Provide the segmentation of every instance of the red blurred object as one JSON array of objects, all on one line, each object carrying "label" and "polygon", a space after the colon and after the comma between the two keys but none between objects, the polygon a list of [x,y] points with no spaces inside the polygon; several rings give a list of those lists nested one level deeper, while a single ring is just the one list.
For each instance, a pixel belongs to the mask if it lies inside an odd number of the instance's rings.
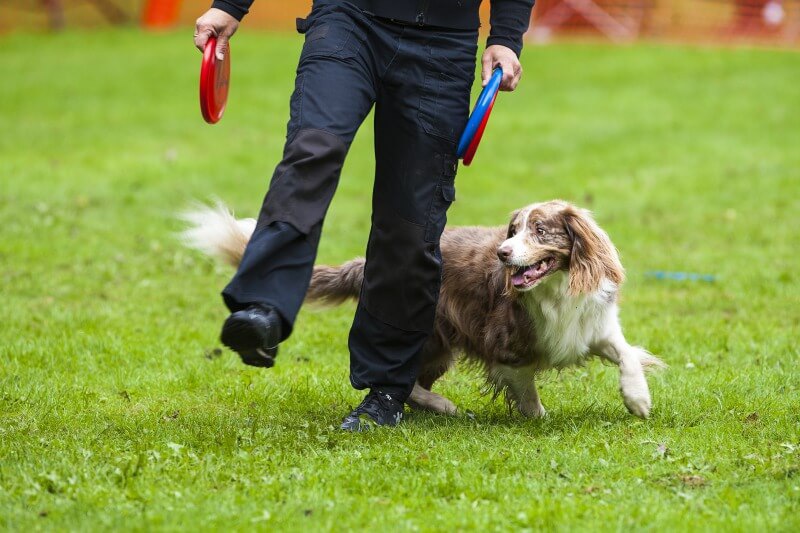
[{"label": "red blurred object", "polygon": [[229,46],[227,52],[222,61],[217,60],[215,53],[217,37],[210,37],[204,49],[200,75],[200,102],[201,112],[206,122],[210,124],[215,124],[221,119],[224,113],[228,96],[230,73],[230,57],[231,51]]},{"label": "red blurred object", "polygon": [[776,31],[780,29],[784,23],[785,13],[782,0],[736,0],[735,19],[730,31],[737,33],[756,34],[768,33]]},{"label": "red blurred object", "polygon": [[533,21],[527,37],[533,41],[546,42],[561,35],[601,35],[615,42],[628,42],[644,36],[683,41],[738,41],[772,43],[800,44],[800,0],[537,0],[533,14]]},{"label": "red blurred object", "polygon": [[142,19],[142,23],[144,27],[154,29],[174,27],[177,23],[180,10],[181,0],[146,0],[143,8]]},{"label": "red blurred object", "polygon": [[596,31],[613,41],[620,42],[632,40],[639,35],[648,11],[652,6],[652,0],[540,0],[536,2],[535,19],[533,30],[541,34],[559,31]]}]

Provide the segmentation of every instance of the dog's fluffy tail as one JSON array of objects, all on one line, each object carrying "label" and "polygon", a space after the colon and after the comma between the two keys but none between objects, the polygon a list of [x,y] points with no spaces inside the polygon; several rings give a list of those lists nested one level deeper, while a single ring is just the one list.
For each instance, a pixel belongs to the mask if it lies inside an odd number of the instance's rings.
[{"label": "dog's fluffy tail", "polygon": [[[197,205],[184,212],[179,217],[190,225],[181,234],[183,242],[187,246],[235,267],[239,265],[247,244],[255,229],[256,223],[255,218],[236,219],[228,207],[218,200],[213,206]],[[305,301],[330,305],[337,305],[349,299],[357,299],[363,282],[364,258],[358,258],[337,267],[315,265],[310,284]]]},{"label": "dog's fluffy tail", "polygon": [[327,305],[337,305],[349,299],[357,299],[362,286],[365,260],[360,257],[336,267],[322,265],[314,267],[311,283],[306,295],[306,301]]},{"label": "dog's fluffy tail", "polygon": [[255,228],[256,220],[251,218],[237,220],[224,203],[218,201],[212,206],[208,206],[199,204],[181,214],[180,218],[190,225],[182,232],[181,236],[185,245],[224,262],[234,267],[238,266],[244,253],[245,248]]}]

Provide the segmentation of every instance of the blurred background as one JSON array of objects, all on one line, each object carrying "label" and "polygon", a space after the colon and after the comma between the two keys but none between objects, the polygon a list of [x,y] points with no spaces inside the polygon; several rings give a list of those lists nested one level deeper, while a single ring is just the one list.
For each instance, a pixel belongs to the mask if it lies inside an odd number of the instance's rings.
[{"label": "blurred background", "polygon": [[[528,33],[531,40],[544,41],[559,37],[592,36],[623,42],[643,37],[674,40],[759,42],[785,46],[797,46],[800,42],[800,0],[538,0],[534,9],[532,30]],[[0,32],[35,29],[56,30],[114,25],[142,25],[153,28],[167,28],[190,25],[211,2],[205,0],[0,0]],[[309,9],[310,0],[262,1],[255,3],[247,19],[249,28],[292,31],[295,17]],[[484,2],[482,10],[485,21],[488,15],[489,2]]]},{"label": "blurred background", "polygon": [[[436,389],[476,415],[453,421],[417,416],[402,435],[383,433],[350,442],[332,428],[362,396],[348,384],[347,335],[355,304],[321,312],[304,309],[273,370],[256,373],[220,346],[217,333],[227,313],[218,295],[232,271],[181,246],[178,213],[194,201],[220,197],[241,217],[255,216],[281,152],[302,37],[294,32],[294,18],[307,14],[312,1],[258,0],[232,42],[231,93],[223,120],[211,127],[202,120],[198,103],[199,53],[192,44],[193,23],[211,0],[0,0],[0,235],[0,530],[281,530],[401,530],[686,530],[688,517],[710,531],[799,531],[800,291],[800,0],[538,0],[522,61],[526,74],[516,91],[500,95],[474,163],[459,170],[457,200],[447,214],[450,225],[502,225],[513,208],[558,197],[591,209],[621,252],[628,276],[620,309],[627,337],[668,361],[671,369],[651,380],[656,406],[652,421],[632,422],[618,399],[615,369],[595,364],[540,380],[548,420],[524,421],[479,392],[481,380],[466,367],[449,373]],[[374,137],[369,117],[351,147],[325,227],[317,262],[334,265],[363,254],[369,231]]]}]

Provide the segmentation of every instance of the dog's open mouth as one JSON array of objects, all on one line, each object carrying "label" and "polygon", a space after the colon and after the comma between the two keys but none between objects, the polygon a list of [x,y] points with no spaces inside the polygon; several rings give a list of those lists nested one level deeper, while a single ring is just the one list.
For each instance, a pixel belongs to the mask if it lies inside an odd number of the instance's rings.
[{"label": "dog's open mouth", "polygon": [[511,276],[511,282],[515,289],[524,289],[532,287],[552,270],[556,263],[554,257],[548,257],[532,265],[516,267]]}]

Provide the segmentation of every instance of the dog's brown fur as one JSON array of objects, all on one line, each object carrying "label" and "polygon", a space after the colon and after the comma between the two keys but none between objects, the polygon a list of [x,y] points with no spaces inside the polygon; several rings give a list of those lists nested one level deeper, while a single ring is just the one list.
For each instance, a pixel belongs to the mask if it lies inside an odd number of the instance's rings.
[{"label": "dog's brown fur", "polygon": [[[420,371],[414,391],[408,401],[413,405],[451,414],[457,410],[452,402],[430,391],[435,381],[441,377],[461,354],[485,368],[490,383],[497,392],[506,390],[508,401],[529,417],[545,415],[533,381],[535,372],[579,363],[588,355],[599,355],[620,366],[620,385],[627,408],[639,416],[648,417],[651,397],[642,370],[648,366],[661,366],[661,362],[642,349],[630,346],[622,335],[616,312],[617,291],[624,278],[624,271],[612,241],[587,212],[560,200],[532,205],[514,212],[507,227],[462,227],[446,229],[442,237],[443,275],[433,334],[423,348]],[[365,261],[361,257],[338,266],[315,266],[306,300],[334,305],[360,296]],[[244,231],[255,224],[252,220],[237,220],[220,207],[191,215],[190,221],[206,220],[186,233],[192,246],[237,263],[244,250],[243,240],[230,238],[227,243],[213,241],[230,232],[219,229],[236,225]],[[531,265],[548,265],[543,271],[521,282],[519,273]],[[231,246],[240,246],[238,257],[231,256]],[[516,271],[516,286],[512,281]]]},{"label": "dog's brown fur", "polygon": [[[497,259],[497,249],[503,241],[521,230],[523,209],[513,213],[508,227],[459,227],[446,229],[442,236],[443,277],[433,336],[425,346],[418,383],[428,391],[435,381],[444,374],[460,352],[489,368],[496,363],[514,366],[527,366],[533,364],[542,369],[551,367],[546,354],[537,352],[536,327],[510,284],[510,270]],[[526,217],[530,226],[541,226],[545,231],[543,235],[531,232],[539,237],[542,254],[556,255],[559,270],[569,272],[569,288],[572,295],[588,294],[599,290],[604,277],[618,285],[624,280],[624,272],[615,248],[606,234],[583,212],[564,202],[552,201],[538,206]],[[315,266],[307,300],[335,304],[358,296],[363,278],[364,259],[359,258],[337,267]],[[542,258],[534,257],[531,263]]]}]

